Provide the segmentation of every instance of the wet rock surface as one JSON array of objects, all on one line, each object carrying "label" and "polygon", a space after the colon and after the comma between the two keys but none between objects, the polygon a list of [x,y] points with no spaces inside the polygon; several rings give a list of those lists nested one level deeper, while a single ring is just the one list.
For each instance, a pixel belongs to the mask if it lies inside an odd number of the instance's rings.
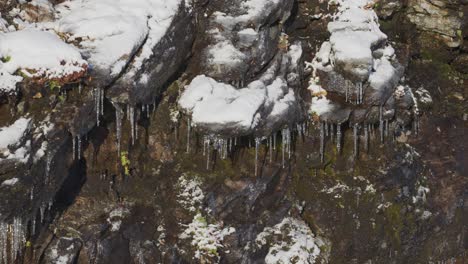
[{"label": "wet rock surface", "polygon": [[[16,85],[15,94],[2,94],[0,101],[0,133],[16,133],[15,143],[0,139],[0,263],[424,263],[450,261],[463,264],[467,255],[468,189],[465,130],[467,125],[465,32],[463,27],[466,5],[463,1],[260,1],[215,1],[180,4],[165,34],[157,42],[143,41],[123,60],[127,63],[117,75],[109,74],[110,69],[88,68],[80,78],[38,81],[26,78]],[[181,106],[181,99],[201,75],[235,95],[230,97],[221,91],[212,101],[260,98],[247,126],[225,121],[228,114],[248,108],[244,107],[214,112],[211,103],[203,107],[202,117],[219,117],[222,122],[197,123],[195,113]],[[50,1],[46,8],[33,2],[16,4],[8,1],[1,4],[0,31],[3,23],[16,26],[54,21],[54,16],[37,15],[60,8],[60,1]],[[365,52],[351,52],[351,58],[337,36],[344,32],[351,34],[353,41],[364,41]],[[137,64],[145,46],[151,47],[151,55]],[[369,31],[375,33],[369,42],[363,36]],[[376,76],[383,67],[390,73]],[[252,94],[242,98],[244,90]]]}]

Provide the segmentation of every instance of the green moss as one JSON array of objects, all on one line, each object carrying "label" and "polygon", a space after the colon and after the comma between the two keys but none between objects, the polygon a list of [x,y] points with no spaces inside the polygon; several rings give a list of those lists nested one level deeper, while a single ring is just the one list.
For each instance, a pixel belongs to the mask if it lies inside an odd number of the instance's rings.
[{"label": "green moss", "polygon": [[48,82],[48,86],[51,91],[52,91],[56,89],[60,89],[61,87],[60,83],[56,80],[51,80]]},{"label": "green moss", "polygon": [[4,56],[6,57],[2,57],[1,60],[3,63],[6,63],[10,61],[11,60],[11,56]]},{"label": "green moss", "polygon": [[120,156],[121,164],[124,170],[124,174],[127,176],[131,175],[130,174],[130,161],[128,157],[128,152],[121,152]]},{"label": "green moss", "polygon": [[401,241],[400,234],[403,228],[403,222],[401,216],[401,206],[398,204],[392,204],[384,210],[384,214],[386,223],[384,226],[386,236],[390,238],[393,244],[398,249],[401,245]]}]

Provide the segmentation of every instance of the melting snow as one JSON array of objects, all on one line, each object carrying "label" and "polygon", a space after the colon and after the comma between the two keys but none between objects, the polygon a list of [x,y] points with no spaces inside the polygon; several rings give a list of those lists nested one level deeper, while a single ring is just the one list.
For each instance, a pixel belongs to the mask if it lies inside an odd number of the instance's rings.
[{"label": "melting snow", "polygon": [[179,236],[182,239],[187,239],[191,238],[192,240],[191,244],[196,248],[194,258],[199,259],[203,258],[204,256],[215,257],[219,256],[218,250],[223,247],[222,243],[224,239],[224,237],[235,232],[235,228],[229,227],[223,228],[220,223],[212,224],[208,224],[206,219],[200,214],[195,215],[192,222],[188,225],[184,232]]},{"label": "melting snow", "polygon": [[2,59],[0,62],[0,89],[9,92],[14,90],[17,82],[22,81],[22,77],[14,75],[17,70],[22,69],[23,74],[30,77],[60,78],[74,73],[84,71],[83,67],[87,63],[82,59],[78,50],[62,41],[58,36],[52,33],[35,29],[27,29],[19,31],[6,33],[0,33],[0,56]]},{"label": "melting snow", "polygon": [[322,253],[321,248],[326,245],[325,241],[321,238],[314,235],[310,229],[304,221],[290,217],[285,217],[282,222],[272,227],[267,227],[257,236],[256,241],[257,246],[261,247],[265,245],[269,246],[268,254],[265,258],[265,262],[268,264],[307,263],[315,263],[318,256]]}]

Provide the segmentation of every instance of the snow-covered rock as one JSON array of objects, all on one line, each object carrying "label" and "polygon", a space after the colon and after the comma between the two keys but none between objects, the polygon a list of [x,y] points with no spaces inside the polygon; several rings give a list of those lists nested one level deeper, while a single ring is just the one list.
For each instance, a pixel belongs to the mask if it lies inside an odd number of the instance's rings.
[{"label": "snow-covered rock", "polygon": [[268,247],[268,252],[265,258],[265,263],[272,264],[301,263],[315,263],[319,258],[321,256],[323,260],[327,259],[328,252],[322,252],[326,245],[326,240],[313,234],[310,229],[304,221],[291,217],[286,217],[279,223],[272,227],[266,227],[262,232],[258,234],[255,241],[258,248]]},{"label": "snow-covered rock", "polygon": [[[13,92],[17,83],[23,80],[23,78],[56,79],[69,78],[73,75],[83,73],[86,69],[87,62],[82,59],[80,52],[74,47],[64,42],[55,34],[50,32],[33,29],[27,29],[18,31],[6,33],[0,33],[0,91],[7,92]],[[16,74],[19,69],[22,76]]]}]

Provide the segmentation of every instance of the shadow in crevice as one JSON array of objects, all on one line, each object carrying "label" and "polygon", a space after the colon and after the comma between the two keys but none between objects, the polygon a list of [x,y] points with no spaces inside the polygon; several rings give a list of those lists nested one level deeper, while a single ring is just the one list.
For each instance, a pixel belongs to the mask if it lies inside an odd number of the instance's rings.
[{"label": "shadow in crevice", "polygon": [[86,181],[87,178],[86,173],[87,162],[84,158],[80,160],[77,160],[73,163],[68,172],[68,175],[60,188],[56,194],[55,199],[54,211],[59,213],[67,209],[73,203],[80,192],[82,187]]}]

